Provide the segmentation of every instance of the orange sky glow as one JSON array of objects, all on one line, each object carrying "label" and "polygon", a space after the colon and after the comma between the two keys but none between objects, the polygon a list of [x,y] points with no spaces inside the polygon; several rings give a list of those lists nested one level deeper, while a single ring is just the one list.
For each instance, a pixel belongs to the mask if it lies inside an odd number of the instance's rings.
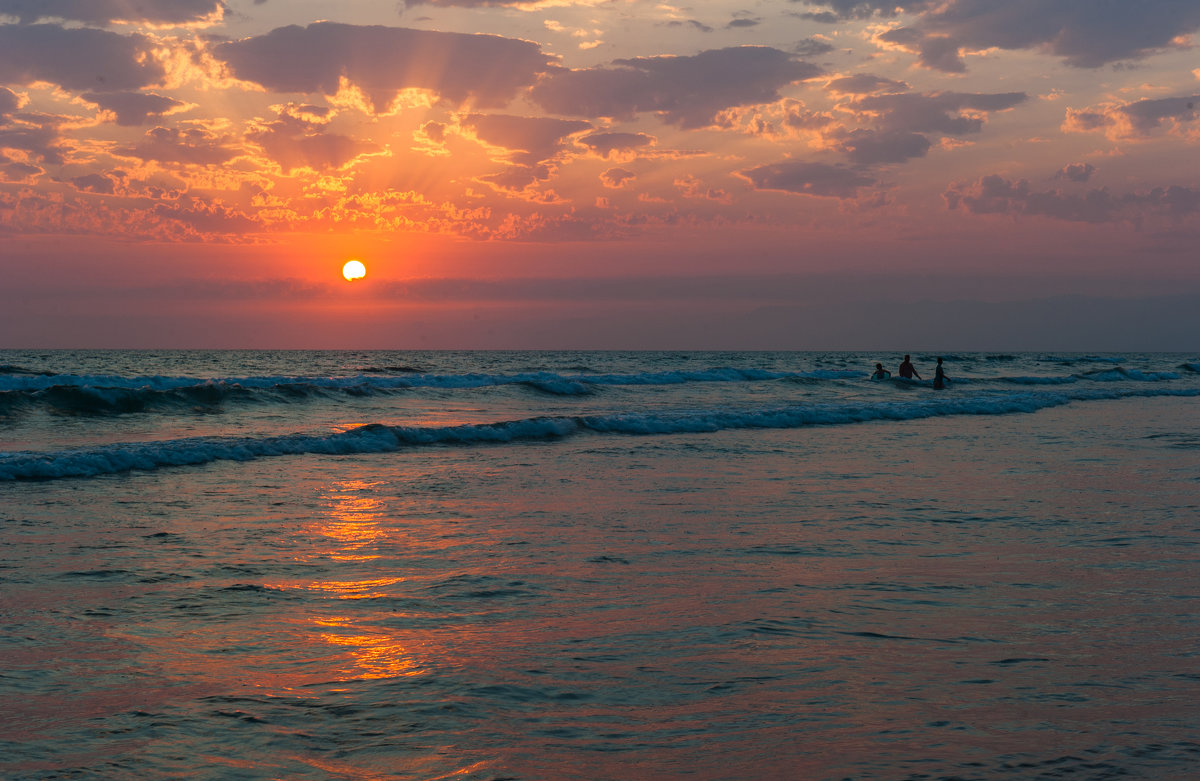
[{"label": "orange sky glow", "polygon": [[[1162,0],[1120,4],[973,0],[805,0],[677,6],[640,0],[366,0],[349,4],[274,0],[0,0],[0,347],[725,348],[1192,349],[1200,324],[1200,110],[1199,5]],[[340,270],[351,257],[366,262],[368,277],[348,284]]]}]

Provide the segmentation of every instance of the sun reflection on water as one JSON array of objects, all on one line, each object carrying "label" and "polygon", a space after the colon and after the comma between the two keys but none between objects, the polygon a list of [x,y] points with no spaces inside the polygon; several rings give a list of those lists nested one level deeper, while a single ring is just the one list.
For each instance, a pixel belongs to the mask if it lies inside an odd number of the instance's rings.
[{"label": "sun reflection on water", "polygon": [[328,538],[336,547],[326,553],[335,560],[352,561],[379,558],[371,550],[388,535],[381,526],[383,504],[378,498],[361,493],[372,489],[379,484],[361,480],[348,480],[336,484],[323,498],[328,509],[326,515],[315,521],[316,531]]},{"label": "sun reflection on water", "polygon": [[[398,632],[378,624],[378,614],[367,607],[362,610],[310,614],[296,617],[296,623],[308,628],[326,648],[327,674],[339,682],[420,675],[425,669],[408,643],[402,642]],[[305,559],[313,562],[322,560],[378,566],[381,549],[392,544],[394,535],[382,501],[371,494],[380,483],[351,479],[334,483],[320,498],[321,511],[306,528],[325,543],[316,545]],[[395,594],[393,587],[406,581],[403,576],[366,571],[359,578],[311,580],[286,584],[289,588],[305,590],[319,597],[318,605],[333,600],[362,600],[385,599]]]},{"label": "sun reflection on water", "polygon": [[305,586],[309,590],[328,593],[342,599],[368,599],[388,596],[387,586],[403,582],[406,579],[399,577],[387,577],[352,581],[315,581]]},{"label": "sun reflection on water", "polygon": [[417,661],[404,645],[388,634],[379,632],[369,633],[362,632],[355,619],[314,619],[313,623],[333,630],[344,629],[345,633],[330,631],[320,632],[321,639],[329,645],[345,648],[350,657],[351,664],[337,671],[339,680],[361,680],[416,676],[422,672]]}]

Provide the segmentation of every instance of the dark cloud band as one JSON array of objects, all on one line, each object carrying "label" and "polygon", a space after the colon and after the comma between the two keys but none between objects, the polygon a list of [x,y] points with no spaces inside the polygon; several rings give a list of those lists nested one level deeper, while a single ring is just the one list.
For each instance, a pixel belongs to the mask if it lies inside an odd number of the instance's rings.
[{"label": "dark cloud band", "polygon": [[502,107],[549,66],[551,58],[531,42],[490,35],[460,34],[378,26],[359,26],[319,22],[306,27],[290,26],[276,29],[267,34],[218,45],[213,53],[229,65],[236,77],[278,92],[335,95],[344,78],[367,94],[378,111],[386,108],[399,90],[413,88],[432,90],[445,99],[459,103],[469,101],[481,107]]}]

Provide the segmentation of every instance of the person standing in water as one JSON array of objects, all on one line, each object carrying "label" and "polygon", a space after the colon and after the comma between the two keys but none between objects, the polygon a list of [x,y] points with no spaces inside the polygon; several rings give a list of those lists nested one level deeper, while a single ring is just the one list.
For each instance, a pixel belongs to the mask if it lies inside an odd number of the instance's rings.
[{"label": "person standing in water", "polygon": [[922,379],[915,369],[910,360],[910,355],[906,354],[903,361],[898,368],[898,373],[901,378],[910,379],[914,378],[918,379]]},{"label": "person standing in water", "polygon": [[943,359],[938,356],[933,383],[933,389],[943,389],[947,380],[944,373],[943,366]]},{"label": "person standing in water", "polygon": [[891,376],[889,372],[883,368],[881,363],[877,363],[875,372],[872,375],[872,379],[877,380],[885,379]]}]

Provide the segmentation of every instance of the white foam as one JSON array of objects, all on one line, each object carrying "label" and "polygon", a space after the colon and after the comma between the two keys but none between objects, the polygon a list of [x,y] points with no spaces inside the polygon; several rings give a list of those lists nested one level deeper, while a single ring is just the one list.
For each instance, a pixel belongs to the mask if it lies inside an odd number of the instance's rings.
[{"label": "white foam", "polygon": [[587,432],[599,434],[662,435],[744,429],[843,425],[876,420],[910,420],[940,416],[1027,413],[1074,402],[1160,396],[1200,396],[1200,390],[1159,387],[1121,389],[1071,387],[1063,390],[963,395],[946,392],[921,400],[813,404],[737,410],[715,409],[532,418],[484,424],[421,427],[372,424],[333,434],[297,434],[260,438],[191,438],[151,442],[114,444],[106,447],[43,453],[20,452],[0,454],[0,480],[84,477],[173,466],[197,465],[221,460],[242,461],[272,456],[311,454],[331,455],[396,451],[404,447],[511,442],[521,440],[551,440]]}]

